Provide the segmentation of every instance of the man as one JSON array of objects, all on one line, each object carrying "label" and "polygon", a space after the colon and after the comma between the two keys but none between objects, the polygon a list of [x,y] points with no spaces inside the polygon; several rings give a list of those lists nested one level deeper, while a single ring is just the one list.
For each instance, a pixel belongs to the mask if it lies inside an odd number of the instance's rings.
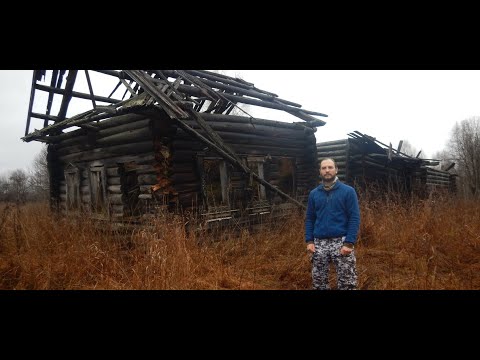
[{"label": "man", "polygon": [[329,273],[330,261],[335,265],[337,277],[337,289],[342,290],[355,290],[357,286],[357,275],[354,248],[360,224],[360,214],[357,195],[353,188],[339,181],[337,176],[338,168],[334,160],[328,157],[320,162],[320,176],[323,182],[309,193],[305,224],[305,238],[307,245],[307,251],[312,252],[312,270],[313,288],[319,290],[329,290]]}]

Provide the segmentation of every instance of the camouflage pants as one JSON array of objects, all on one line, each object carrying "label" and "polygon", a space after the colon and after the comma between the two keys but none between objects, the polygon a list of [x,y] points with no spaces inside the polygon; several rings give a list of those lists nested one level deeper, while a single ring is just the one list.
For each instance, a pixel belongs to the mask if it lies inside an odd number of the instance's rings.
[{"label": "camouflage pants", "polygon": [[357,277],[355,251],[354,249],[349,255],[341,255],[340,252],[344,238],[338,237],[339,238],[318,239],[314,239],[315,251],[312,256],[312,268],[313,290],[329,290],[329,276],[330,264],[332,261],[336,270],[337,280],[337,288],[340,290],[355,290],[357,286]]}]

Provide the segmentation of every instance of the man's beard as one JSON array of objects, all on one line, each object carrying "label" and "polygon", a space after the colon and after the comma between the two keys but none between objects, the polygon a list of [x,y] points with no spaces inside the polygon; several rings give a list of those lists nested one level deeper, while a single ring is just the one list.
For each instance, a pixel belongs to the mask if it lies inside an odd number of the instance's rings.
[{"label": "man's beard", "polygon": [[331,174],[329,175],[325,175],[329,177],[328,178],[324,176],[321,176],[322,181],[325,182],[329,183],[334,181],[335,179],[335,175],[331,175]]}]

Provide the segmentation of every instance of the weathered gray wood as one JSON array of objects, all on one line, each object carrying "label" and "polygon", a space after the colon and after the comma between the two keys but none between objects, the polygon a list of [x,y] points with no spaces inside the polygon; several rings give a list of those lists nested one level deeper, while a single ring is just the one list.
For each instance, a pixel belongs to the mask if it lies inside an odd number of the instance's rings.
[{"label": "weathered gray wood", "polygon": [[[232,115],[216,114],[212,114],[203,112],[199,114],[208,122],[212,122],[211,126],[213,127],[215,123],[240,124],[247,124],[254,127],[258,125],[266,126],[268,128],[279,128],[290,129],[299,131],[304,129],[305,123],[292,123],[272,120],[266,119],[256,118],[245,116]],[[186,119],[182,121],[191,121],[194,119]],[[311,129],[311,133],[313,133],[315,129]]]},{"label": "weathered gray wood", "polygon": [[63,95],[62,100],[58,114],[58,121],[60,121],[64,120],[67,112],[68,106],[73,94],[73,89],[76,78],[78,71],[79,70],[69,70],[67,76],[66,83]]},{"label": "weathered gray wood", "polygon": [[[298,116],[298,114],[305,115],[309,113],[314,113],[314,115],[323,116],[328,116],[322,113],[314,112],[302,109],[301,113],[299,108],[290,106],[282,103],[282,101],[284,102],[287,100],[282,100],[278,102],[267,101],[233,95],[225,93],[218,93],[217,96],[221,96],[235,103],[244,103],[269,108],[286,111],[288,112],[297,113],[293,116]],[[194,96],[201,97],[205,95],[202,91],[204,89],[198,89],[200,88],[179,84],[178,90],[185,94]],[[314,120],[324,123],[322,120],[316,119]]]},{"label": "weathered gray wood", "polygon": [[[34,84],[35,89],[51,93],[59,94],[64,95],[68,92],[64,89],[48,86],[39,84]],[[114,104],[115,103],[119,102],[120,100],[94,95],[93,99],[100,102],[105,102]],[[71,96],[73,97],[90,100],[92,99],[92,96],[88,94],[81,92],[75,91],[71,91]]]},{"label": "weathered gray wood", "polygon": [[106,170],[107,177],[115,177],[120,175],[119,172],[119,168],[117,167],[107,167]]},{"label": "weathered gray wood", "polygon": [[125,124],[121,125],[112,126],[104,128],[97,133],[97,138],[99,139],[116,134],[122,133],[124,132],[142,128],[149,128],[151,120],[149,119],[139,120],[131,121]]},{"label": "weathered gray wood", "polygon": [[[279,127],[271,127],[264,125],[253,125],[246,123],[239,123],[218,122],[210,124],[213,130],[222,135],[226,135],[228,133],[240,133],[273,138],[293,139],[298,139],[300,134],[305,135],[304,130],[302,129],[295,129]],[[200,128],[197,124],[192,123],[187,120],[185,123],[192,128],[200,132]],[[182,136],[182,132],[178,131],[178,136]]]},{"label": "weathered gray wood", "polygon": [[117,145],[105,148],[98,148],[81,152],[59,156],[59,160],[63,162],[72,162],[91,161],[101,159],[105,159],[111,157],[115,157],[123,155],[143,154],[149,151],[153,152],[153,144],[150,140],[146,142],[132,143],[129,144]]},{"label": "weathered gray wood", "polygon": [[138,122],[138,121],[147,120],[149,119],[143,114],[131,113],[125,113],[127,114],[112,116],[97,123],[96,124],[101,130],[106,129],[113,127],[121,126]]},{"label": "weathered gray wood", "polygon": [[108,177],[107,175],[107,184],[110,185],[119,185],[121,182],[121,178],[119,176],[113,177]]},{"label": "weathered gray wood", "polygon": [[96,140],[96,146],[108,146],[120,144],[125,144],[129,143],[145,141],[154,139],[152,133],[150,129],[146,127],[142,128],[136,129],[123,132],[115,134],[102,138]]},{"label": "weathered gray wood", "polygon": [[108,192],[114,194],[121,194],[122,192],[122,190],[121,185],[108,185],[107,188]]},{"label": "weathered gray wood", "polygon": [[108,194],[107,198],[109,203],[111,204],[118,205],[122,205],[123,203],[123,195],[121,194]]}]

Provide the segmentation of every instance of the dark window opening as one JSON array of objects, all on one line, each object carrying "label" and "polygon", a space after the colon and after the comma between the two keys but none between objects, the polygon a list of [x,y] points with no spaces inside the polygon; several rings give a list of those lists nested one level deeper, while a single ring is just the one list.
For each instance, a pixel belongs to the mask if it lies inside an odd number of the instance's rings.
[{"label": "dark window opening", "polygon": [[64,172],[66,184],[66,210],[78,209],[80,206],[80,169],[73,167],[65,170]]},{"label": "dark window opening", "polygon": [[280,158],[278,163],[279,167],[279,189],[288,195],[295,196],[295,166],[294,159],[290,158]]},{"label": "dark window opening", "polygon": [[104,166],[94,166],[90,168],[90,183],[91,203],[93,212],[102,213],[108,211],[107,205],[106,192],[106,175]]},{"label": "dark window opening", "polygon": [[[249,168],[251,170],[261,178],[265,180],[264,165],[264,157],[247,157],[247,165]],[[252,189],[251,200],[254,201],[266,200],[266,195],[265,186],[263,185],[252,177],[250,180],[250,184]]]},{"label": "dark window opening", "polygon": [[203,158],[203,184],[204,194],[208,207],[229,206],[228,175],[225,161],[221,159],[211,159]]}]

